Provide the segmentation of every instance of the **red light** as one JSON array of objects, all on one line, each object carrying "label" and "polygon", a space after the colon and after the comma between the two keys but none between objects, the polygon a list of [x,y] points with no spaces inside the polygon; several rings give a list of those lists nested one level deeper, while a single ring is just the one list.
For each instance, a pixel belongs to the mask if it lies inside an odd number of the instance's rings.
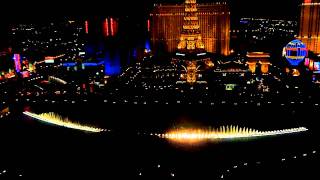
[{"label": "red light", "polygon": [[311,3],[312,0],[304,0],[304,3]]},{"label": "red light", "polygon": [[28,71],[24,71],[21,73],[23,78],[26,78],[30,77],[30,73]]},{"label": "red light", "polygon": [[110,18],[111,30],[111,36],[114,36],[114,23],[113,18]]},{"label": "red light", "polygon": [[147,27],[149,33],[150,30],[150,20],[147,20]]},{"label": "red light", "polygon": [[94,91],[94,84],[90,84],[90,93],[93,93]]},{"label": "red light", "polygon": [[89,21],[85,21],[85,33],[88,34],[89,33],[88,22]]},{"label": "red light", "polygon": [[109,25],[108,18],[106,18],[103,24],[103,29],[104,35],[105,37],[109,36]]}]

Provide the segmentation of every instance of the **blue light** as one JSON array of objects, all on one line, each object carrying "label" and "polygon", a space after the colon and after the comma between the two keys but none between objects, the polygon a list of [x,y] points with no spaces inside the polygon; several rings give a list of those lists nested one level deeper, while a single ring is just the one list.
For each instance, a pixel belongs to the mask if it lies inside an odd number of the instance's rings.
[{"label": "blue light", "polygon": [[76,63],[63,63],[63,66],[66,67],[72,67],[76,65]]},{"label": "blue light", "polygon": [[287,44],[285,48],[286,54],[286,58],[291,65],[294,66],[298,66],[304,59],[307,55],[308,52],[305,44],[304,44],[299,40],[293,40]]},{"label": "blue light", "polygon": [[98,63],[84,63],[82,64],[86,67],[92,67],[101,66],[104,62],[105,61],[101,61]]},{"label": "blue light", "polygon": [[243,24],[247,24],[249,22],[246,20],[241,20],[240,23]]},{"label": "blue light", "polygon": [[147,39],[145,43],[145,50],[148,52],[152,51],[151,50],[150,43],[151,42]]},{"label": "blue light", "polygon": [[[101,61],[97,63],[86,62],[88,63],[82,63],[81,65],[84,67],[95,67],[100,66],[104,64],[104,61]],[[73,67],[77,65],[78,64],[73,62],[69,62],[67,63],[63,63],[63,66],[66,67]]]},{"label": "blue light", "polygon": [[119,52],[116,52],[114,57],[112,59],[111,57],[109,53],[110,52],[106,52],[105,54],[104,63],[105,75],[111,76],[120,74],[121,72],[120,57]]},{"label": "blue light", "polygon": [[135,58],[137,58],[137,49],[135,47],[133,50],[132,56]]}]

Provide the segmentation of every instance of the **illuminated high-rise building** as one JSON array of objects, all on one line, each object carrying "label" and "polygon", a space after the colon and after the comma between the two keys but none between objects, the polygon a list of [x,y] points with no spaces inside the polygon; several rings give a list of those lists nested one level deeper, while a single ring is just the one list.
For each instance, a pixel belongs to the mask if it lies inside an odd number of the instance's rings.
[{"label": "illuminated high-rise building", "polygon": [[299,36],[298,38],[307,46],[308,50],[309,50],[315,53],[320,54],[320,0],[304,0],[304,1],[301,6],[300,26],[299,31]]},{"label": "illuminated high-rise building", "polygon": [[[169,52],[176,52],[178,45],[179,45],[181,50],[185,42],[190,41],[185,39],[193,39],[194,44],[189,42],[189,48],[198,47],[204,48],[207,52],[225,55],[229,55],[230,33],[230,13],[229,8],[226,2],[220,2],[205,4],[196,4],[194,0],[186,0],[185,4],[175,5],[163,4],[155,6],[151,14],[151,37],[153,49],[154,51],[163,50]],[[192,31],[192,38],[190,35],[190,31]],[[187,48],[188,45],[184,46]]]}]

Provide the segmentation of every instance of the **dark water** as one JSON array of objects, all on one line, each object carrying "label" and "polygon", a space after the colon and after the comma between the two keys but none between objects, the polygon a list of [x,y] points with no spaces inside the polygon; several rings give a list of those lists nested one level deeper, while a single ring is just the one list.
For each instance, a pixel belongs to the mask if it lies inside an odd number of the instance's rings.
[{"label": "dark water", "polygon": [[[108,177],[116,180],[122,177],[136,177],[140,172],[148,179],[169,179],[172,172],[178,178],[188,178],[205,179],[209,177],[216,179],[222,171],[235,163],[261,161],[261,162],[311,150],[312,148],[317,147],[316,132],[316,127],[310,127],[310,131],[306,133],[276,137],[224,142],[213,142],[194,146],[174,144],[163,139],[142,135],[143,132],[163,132],[169,128],[185,126],[214,127],[233,124],[260,130],[290,128],[301,126],[308,116],[312,117],[318,113],[314,110],[299,110],[295,108],[294,114],[288,107],[283,109],[272,106],[258,108],[250,107],[235,108],[224,106],[217,108],[209,108],[205,106],[123,106],[110,106],[95,104],[61,105],[39,105],[15,106],[12,115],[6,119],[1,120],[0,132],[2,139],[1,145],[2,165],[23,169],[26,177],[63,177],[80,178],[86,177],[96,179],[100,177]],[[39,122],[22,115],[22,110],[29,110],[36,113],[55,112],[76,121],[109,129],[113,131],[100,134],[86,133],[54,126]],[[159,163],[162,168],[156,168]]]}]

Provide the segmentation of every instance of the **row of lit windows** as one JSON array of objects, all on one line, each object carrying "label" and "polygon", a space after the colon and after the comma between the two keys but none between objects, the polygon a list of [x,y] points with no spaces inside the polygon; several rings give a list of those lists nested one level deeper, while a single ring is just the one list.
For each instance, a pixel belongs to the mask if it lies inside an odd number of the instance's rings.
[{"label": "row of lit windows", "polygon": [[[158,14],[158,13],[156,14],[150,14],[150,16],[155,16],[153,15],[158,16],[183,16],[186,14],[182,13],[164,13]],[[223,15],[226,13],[224,12],[220,12],[222,13],[216,12],[197,12],[198,15]],[[230,12],[229,12],[225,14],[230,14]]]}]

